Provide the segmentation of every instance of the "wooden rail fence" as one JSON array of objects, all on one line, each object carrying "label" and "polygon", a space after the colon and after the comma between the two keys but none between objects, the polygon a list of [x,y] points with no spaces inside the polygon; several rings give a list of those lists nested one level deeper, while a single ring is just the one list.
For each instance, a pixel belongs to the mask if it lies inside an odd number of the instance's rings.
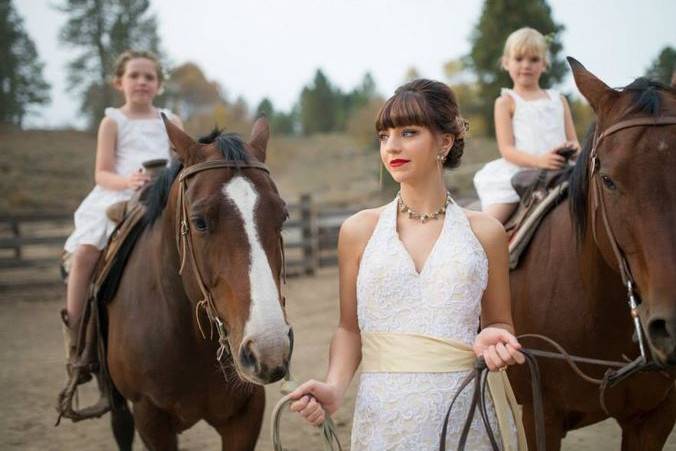
[{"label": "wooden rail fence", "polygon": [[[0,290],[34,285],[59,284],[58,270],[59,260],[65,240],[72,229],[72,214],[39,212],[0,216]],[[337,264],[337,255],[336,248],[339,228],[343,221],[357,210],[357,208],[342,208],[336,205],[323,205],[320,209],[308,193],[300,197],[299,201],[288,205],[290,217],[285,224],[283,231],[286,259],[286,267],[288,276],[313,275],[319,268]],[[17,271],[30,274],[15,278]],[[39,274],[43,275],[42,280],[34,281],[31,274],[40,280]]]}]

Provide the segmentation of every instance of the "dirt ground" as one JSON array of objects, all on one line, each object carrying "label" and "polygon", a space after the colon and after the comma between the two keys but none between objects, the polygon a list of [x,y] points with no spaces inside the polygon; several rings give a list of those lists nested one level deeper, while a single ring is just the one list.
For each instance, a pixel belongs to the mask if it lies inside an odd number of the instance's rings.
[{"label": "dirt ground", "polygon": [[[75,424],[65,421],[58,427],[54,427],[56,416],[54,408],[56,396],[63,383],[63,344],[57,312],[63,301],[63,290],[58,288],[0,292],[0,352],[2,357],[0,371],[0,450],[115,450],[115,446],[107,417]],[[295,331],[296,345],[292,362],[292,371],[297,380],[324,377],[328,354],[328,344],[337,319],[337,271],[332,269],[322,271],[318,276],[290,280],[287,288],[288,312]],[[620,449],[620,429],[612,420],[601,423],[569,434],[564,441],[563,450],[607,451]],[[282,421],[282,434],[285,446],[290,450],[310,450],[321,449],[317,431],[288,414]],[[220,442],[216,433],[206,424],[200,423],[180,436],[180,449],[185,450],[220,449]],[[335,416],[343,446],[349,445],[350,424],[356,385],[355,380],[348,395],[346,404]],[[269,415],[279,396],[279,383],[267,387],[268,398],[266,415],[257,450],[271,450]],[[676,432],[672,432],[665,449],[676,450]],[[133,449],[144,450],[138,435]]]}]

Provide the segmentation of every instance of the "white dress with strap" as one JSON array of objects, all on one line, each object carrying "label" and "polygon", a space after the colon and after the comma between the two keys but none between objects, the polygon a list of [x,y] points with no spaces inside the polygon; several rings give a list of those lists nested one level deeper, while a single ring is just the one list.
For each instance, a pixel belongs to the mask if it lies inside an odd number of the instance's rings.
[{"label": "white dress with strap", "polygon": [[[396,230],[397,199],[383,209],[373,233],[362,255],[357,280],[358,323],[363,337],[368,334],[417,334],[464,343],[471,346],[479,328],[482,295],[487,285],[488,273],[487,257],[482,246],[474,234],[463,210],[454,203],[449,204],[443,222],[442,230],[419,274],[412,259],[400,239]],[[351,442],[351,450],[437,450],[444,416],[454,393],[468,371],[446,372],[363,372],[356,401]],[[449,424],[448,449],[455,449],[471,401],[471,393],[467,389],[456,403]],[[474,420],[467,444],[468,450],[487,450],[492,449],[478,414]],[[498,431],[492,404],[489,408],[494,431]]]},{"label": "white dress with strap", "polygon": [[[510,96],[514,99],[515,107],[512,122],[515,147],[519,150],[534,155],[540,155],[564,143],[566,139],[563,102],[558,92],[550,89],[546,91],[548,97],[527,102],[512,90],[503,88],[501,94]],[[474,175],[474,185],[483,207],[493,204],[519,202],[519,197],[511,185],[511,177],[524,168],[501,158],[490,162]]]},{"label": "white dress with strap", "polygon": [[[144,161],[161,158],[170,159],[170,145],[164,124],[158,113],[157,117],[140,119],[129,119],[118,108],[106,108],[105,115],[116,122],[117,130],[114,171],[120,175],[126,177],[141,168]],[[75,229],[66,242],[64,247],[67,252],[74,252],[79,245],[84,244],[92,245],[99,249],[104,247],[115,226],[107,217],[105,211],[108,206],[119,201],[127,200],[133,195],[133,190],[129,189],[117,191],[104,188],[97,184],[81,203],[74,215]],[[168,117],[172,117],[172,113],[167,110],[162,110]]]}]

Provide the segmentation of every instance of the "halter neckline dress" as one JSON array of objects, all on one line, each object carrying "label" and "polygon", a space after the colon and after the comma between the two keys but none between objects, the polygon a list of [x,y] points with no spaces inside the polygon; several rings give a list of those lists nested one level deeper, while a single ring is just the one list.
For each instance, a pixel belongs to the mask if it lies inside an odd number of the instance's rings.
[{"label": "halter neckline dress", "polygon": [[[471,346],[479,328],[482,296],[488,281],[488,261],[482,246],[474,234],[463,210],[452,201],[448,206],[441,231],[421,270],[417,272],[412,258],[397,234],[397,199],[383,209],[374,231],[363,252],[357,279],[357,305],[358,323],[362,334],[415,334],[462,342]],[[444,416],[454,393],[467,371],[439,373],[411,372],[362,372],[355,406],[351,442],[351,450],[437,450]],[[471,400],[470,390],[460,396],[449,424],[448,447],[455,449]],[[478,415],[473,423],[466,448],[472,450],[487,450],[492,449]],[[493,430],[497,430],[495,414],[491,403],[490,414]]]},{"label": "halter neckline dress", "polygon": [[[515,103],[515,108],[512,120],[512,124],[515,147],[519,150],[534,155],[541,155],[566,141],[564,114],[564,109],[560,94],[552,89],[546,90],[547,97],[528,101],[519,96],[514,90],[503,88],[500,94],[511,96]],[[513,203],[519,202],[519,197],[511,184],[511,178],[518,172],[528,168],[516,165],[503,158],[499,158],[488,163],[474,175],[474,185],[483,207],[494,204]]]}]

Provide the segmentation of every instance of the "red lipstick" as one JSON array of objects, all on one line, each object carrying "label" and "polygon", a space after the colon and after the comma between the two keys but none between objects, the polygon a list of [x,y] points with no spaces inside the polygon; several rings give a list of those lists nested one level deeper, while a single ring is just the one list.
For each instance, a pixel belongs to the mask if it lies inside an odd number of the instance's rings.
[{"label": "red lipstick", "polygon": [[399,159],[394,159],[389,162],[389,166],[393,168],[396,168],[401,166],[409,162],[411,160]]}]

